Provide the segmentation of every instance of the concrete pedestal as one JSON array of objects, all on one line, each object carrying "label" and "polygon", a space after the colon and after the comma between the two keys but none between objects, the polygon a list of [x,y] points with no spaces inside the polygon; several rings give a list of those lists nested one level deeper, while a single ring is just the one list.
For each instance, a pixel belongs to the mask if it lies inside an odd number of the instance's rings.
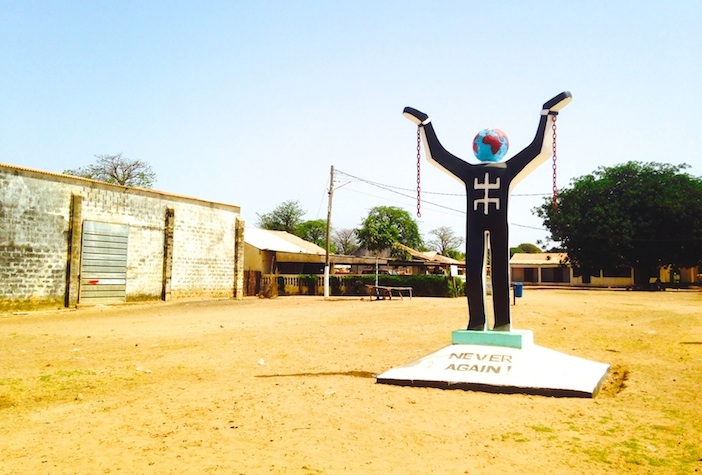
[{"label": "concrete pedestal", "polygon": [[459,330],[452,334],[453,344],[416,360],[389,370],[377,376],[377,383],[410,386],[474,390],[499,393],[520,393],[572,397],[595,397],[609,369],[609,365],[569,355],[533,344],[533,332],[526,330],[514,330],[510,332],[479,332]]}]

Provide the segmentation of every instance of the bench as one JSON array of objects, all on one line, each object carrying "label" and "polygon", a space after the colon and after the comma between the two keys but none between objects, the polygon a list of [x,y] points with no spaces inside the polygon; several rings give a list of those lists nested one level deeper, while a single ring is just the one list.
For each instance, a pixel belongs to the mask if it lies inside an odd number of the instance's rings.
[{"label": "bench", "polygon": [[393,292],[402,299],[404,299],[403,292],[406,292],[410,299],[412,298],[413,294],[413,288],[411,287],[378,286],[370,285],[371,295],[374,295],[376,300],[381,300],[387,299],[391,300],[393,296]]}]

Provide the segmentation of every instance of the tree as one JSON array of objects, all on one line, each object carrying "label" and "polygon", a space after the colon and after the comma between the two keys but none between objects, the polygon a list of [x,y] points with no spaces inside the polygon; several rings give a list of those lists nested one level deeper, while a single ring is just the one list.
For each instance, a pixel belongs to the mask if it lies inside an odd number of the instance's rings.
[{"label": "tree", "polygon": [[371,209],[368,215],[363,221],[360,228],[356,230],[359,242],[369,250],[377,252],[386,249],[390,249],[392,255],[404,254],[402,250],[396,248],[392,245],[397,242],[419,250],[423,245],[417,224],[408,212],[398,207],[379,206]]},{"label": "tree", "polygon": [[551,234],[552,240],[560,242],[567,253],[569,261],[575,268],[591,273],[596,270],[634,267],[637,283],[647,283],[649,276],[657,275],[659,266],[689,267],[702,264],[702,180],[682,172],[688,165],[630,162],[608,168],[601,167],[591,174],[574,179],[571,187],[560,192],[557,211],[548,199],[535,211]]},{"label": "tree", "polygon": [[428,233],[433,235],[435,239],[431,239],[428,243],[428,246],[432,249],[436,251],[441,255],[454,258],[456,255],[460,254],[459,248],[464,240],[459,236],[455,235],[454,231],[450,227],[442,226],[432,230]]},{"label": "tree", "polygon": [[258,214],[259,219],[257,226],[263,229],[285,231],[294,234],[297,228],[302,222],[302,217],[306,212],[301,209],[298,201],[289,200],[282,203],[271,212],[262,214]]},{"label": "tree", "polygon": [[351,255],[360,247],[356,236],[356,229],[345,229],[333,230],[332,241],[338,252],[344,255]]},{"label": "tree", "polygon": [[310,220],[300,223],[296,228],[294,234],[303,239],[310,242],[313,242],[319,246],[326,247],[326,220],[319,219],[317,220]]},{"label": "tree", "polygon": [[543,253],[542,249],[538,245],[529,243],[522,243],[515,247],[510,249],[510,254],[511,256],[517,253]]},{"label": "tree", "polygon": [[[298,201],[289,200],[282,203],[269,213],[259,214],[259,219],[257,226],[263,229],[283,231],[293,234],[307,241],[312,242],[322,247],[326,247],[326,220],[321,219],[302,221],[302,216],[306,213],[301,208]],[[333,244],[330,249],[333,253]]]},{"label": "tree", "polygon": [[121,152],[115,155],[96,155],[97,161],[90,165],[75,169],[64,170],[63,173],[70,175],[131,187],[152,188],[156,180],[156,175],[148,163],[138,160],[132,160],[124,157]]}]

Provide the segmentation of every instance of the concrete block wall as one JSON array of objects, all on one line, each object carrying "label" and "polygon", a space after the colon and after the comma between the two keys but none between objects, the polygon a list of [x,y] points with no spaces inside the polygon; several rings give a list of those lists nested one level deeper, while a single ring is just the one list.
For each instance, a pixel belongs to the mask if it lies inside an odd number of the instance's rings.
[{"label": "concrete block wall", "polygon": [[223,213],[219,208],[187,204],[181,204],[175,211],[175,226],[174,231],[172,284],[171,293],[174,298],[193,297],[232,297],[234,293],[235,265],[235,232],[237,215],[233,213]]},{"label": "concrete block wall", "polygon": [[63,306],[66,283],[68,225],[71,201],[70,190],[56,190],[50,192],[40,180],[30,179],[10,173],[6,170],[0,169],[0,307],[26,307],[54,305]]},{"label": "concrete block wall", "polygon": [[235,272],[238,264],[243,269],[243,263],[235,262],[235,237],[236,221],[240,214],[237,206],[216,203],[150,190],[136,189],[0,164],[0,309],[57,306],[67,303],[71,208],[73,194],[82,196],[81,222],[86,220],[129,225],[127,276],[127,300],[157,299],[163,297],[166,209],[173,209],[175,226],[173,239],[171,279],[168,289],[168,297],[232,297],[235,292]]},{"label": "concrete block wall", "polygon": [[118,189],[106,188],[100,185],[74,191],[83,195],[82,216],[83,220],[129,225],[129,237],[127,255],[127,297],[131,300],[155,299],[161,296],[163,266],[165,210],[169,203],[159,197],[151,197]]}]

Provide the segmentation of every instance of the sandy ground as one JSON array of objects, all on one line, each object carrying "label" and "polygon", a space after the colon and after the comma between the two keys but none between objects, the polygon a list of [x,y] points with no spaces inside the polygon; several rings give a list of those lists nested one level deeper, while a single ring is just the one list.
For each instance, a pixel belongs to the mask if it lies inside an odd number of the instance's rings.
[{"label": "sandy ground", "polygon": [[196,473],[249,474],[270,473],[313,474],[360,473],[439,474],[702,473],[702,292],[674,291],[654,293],[615,291],[527,289],[513,310],[514,328],[533,329],[537,345],[613,365],[601,392],[595,400],[376,385],[374,375],[450,344],[451,330],[463,327],[468,319],[465,299],[412,299],[385,301],[291,297],[262,300],[155,303],[1,315],[0,322],[0,474]]}]

